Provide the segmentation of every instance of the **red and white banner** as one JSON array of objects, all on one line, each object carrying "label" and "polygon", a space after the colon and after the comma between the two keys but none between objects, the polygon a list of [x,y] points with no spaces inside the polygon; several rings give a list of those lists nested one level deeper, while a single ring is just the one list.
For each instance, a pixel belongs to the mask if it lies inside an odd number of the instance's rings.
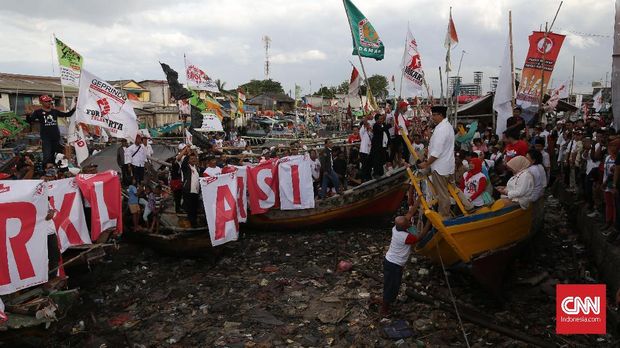
[{"label": "red and white banner", "polygon": [[230,241],[237,241],[239,233],[239,225],[237,207],[237,179],[236,172],[219,175],[212,177],[200,178],[200,182],[206,218],[211,239],[212,246],[217,246]]},{"label": "red and white banner", "polygon": [[349,83],[348,96],[350,97],[354,97],[360,94],[359,93],[361,83],[361,79],[358,70],[357,70],[354,65],[353,68],[350,79]]},{"label": "red and white banner", "polygon": [[248,202],[247,193],[247,166],[235,166],[237,178],[237,200],[238,222],[247,222],[247,206]]},{"label": "red and white banner", "polygon": [[518,91],[516,97],[516,104],[522,107],[522,116],[526,122],[530,121],[538,111],[541,97],[541,91],[546,91],[558,56],[564,40],[565,36],[549,32],[547,33],[536,31],[529,36],[529,49],[522,72]]},{"label": "red and white banner", "polygon": [[421,95],[423,91],[424,79],[424,73],[422,69],[421,57],[418,51],[417,43],[409,28],[407,34],[407,41],[401,64],[401,68],[405,83],[405,89],[416,96]]},{"label": "red and white banner", "polygon": [[313,181],[311,171],[311,161],[303,155],[298,155],[280,158],[278,169],[279,189],[280,209],[285,210],[305,209],[314,208],[315,204],[314,197]]},{"label": "red and white banner", "polygon": [[191,64],[186,58],[186,68],[187,86],[192,89],[195,90],[214,92],[219,92],[217,85],[214,80],[209,77],[204,71],[195,65]]},{"label": "red and white banner", "polygon": [[114,171],[110,170],[105,172],[94,174],[82,174],[77,176],[76,181],[85,199],[91,206],[91,240],[96,241],[102,232],[112,228],[116,229],[115,235],[122,233],[122,201],[120,180],[118,174]]},{"label": "red and white banner", "polygon": [[73,246],[87,244],[92,244],[87,226],[83,206],[82,197],[76,182],[75,178],[64,179],[47,182],[49,201],[51,208],[57,211],[53,219],[59,242],[61,252],[64,252],[68,247]]},{"label": "red and white banner", "polygon": [[0,182],[0,295],[9,294],[25,288],[47,282],[48,278],[48,263],[47,232],[48,222],[44,220],[48,211],[48,205],[47,186],[40,180],[9,180]]},{"label": "red and white banner", "polygon": [[276,160],[271,159],[254,167],[248,167],[247,172],[247,186],[249,197],[250,210],[252,215],[265,213],[271,208],[277,206],[278,194],[278,172]]}]

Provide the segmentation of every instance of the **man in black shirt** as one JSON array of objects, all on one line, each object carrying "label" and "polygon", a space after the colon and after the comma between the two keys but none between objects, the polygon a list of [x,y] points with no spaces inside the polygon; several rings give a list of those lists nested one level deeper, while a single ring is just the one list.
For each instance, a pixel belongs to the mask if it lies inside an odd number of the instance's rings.
[{"label": "man in black shirt", "polygon": [[383,147],[384,139],[383,137],[389,136],[386,133],[387,129],[384,124],[385,119],[383,115],[377,114],[375,117],[375,123],[373,126],[373,136],[371,142],[371,150],[369,156],[372,167],[372,174],[375,178],[383,176],[384,172],[384,168],[383,167],[387,161],[385,148]]},{"label": "man in black shirt", "polygon": [[39,97],[42,108],[35,110],[27,118],[27,122],[38,121],[40,124],[40,136],[42,144],[43,158],[43,167],[48,163],[54,163],[54,152],[64,152],[60,143],[60,132],[58,127],[57,118],[60,117],[70,117],[75,112],[75,108],[68,112],[63,112],[56,109],[52,109],[52,98],[46,95]]},{"label": "man in black shirt", "polygon": [[518,138],[520,133],[525,127],[525,121],[521,116],[522,110],[520,106],[516,106],[513,111],[513,116],[508,118],[506,122],[506,132],[510,134],[514,135],[515,138]]}]

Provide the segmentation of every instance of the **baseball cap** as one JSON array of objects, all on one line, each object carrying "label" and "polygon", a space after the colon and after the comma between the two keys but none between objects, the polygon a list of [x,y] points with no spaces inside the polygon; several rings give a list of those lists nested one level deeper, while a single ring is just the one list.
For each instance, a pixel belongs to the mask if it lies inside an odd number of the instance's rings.
[{"label": "baseball cap", "polygon": [[49,96],[47,95],[43,95],[39,97],[39,101],[42,102],[51,102],[52,100],[53,99]]}]

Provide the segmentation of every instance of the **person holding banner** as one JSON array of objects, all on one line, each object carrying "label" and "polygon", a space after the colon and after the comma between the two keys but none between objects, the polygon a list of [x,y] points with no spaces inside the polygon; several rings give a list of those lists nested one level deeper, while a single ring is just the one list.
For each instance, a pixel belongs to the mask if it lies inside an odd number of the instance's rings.
[{"label": "person holding banner", "polygon": [[199,180],[201,171],[198,167],[198,158],[196,154],[191,151],[191,147],[187,146],[177,155],[177,161],[181,161],[181,169],[183,176],[183,198],[184,208],[188,216],[188,219],[192,228],[198,227],[197,224],[197,215],[199,203],[199,199],[200,185]]},{"label": "person holding banner", "polygon": [[147,160],[148,153],[147,152],[147,138],[145,137],[141,139],[139,137],[136,141],[136,143],[128,147],[128,151],[131,157],[131,168],[133,177],[136,179],[136,184],[139,185],[141,184],[144,178],[144,167]]},{"label": "person holding banner", "polygon": [[48,163],[54,163],[54,152],[65,152],[60,142],[61,139],[57,121],[58,117],[71,117],[75,111],[75,108],[67,112],[63,112],[52,108],[52,98],[47,95],[43,95],[38,98],[42,107],[32,112],[27,118],[27,122],[31,123],[37,120],[40,124],[40,136],[42,144],[43,160],[43,167]]}]

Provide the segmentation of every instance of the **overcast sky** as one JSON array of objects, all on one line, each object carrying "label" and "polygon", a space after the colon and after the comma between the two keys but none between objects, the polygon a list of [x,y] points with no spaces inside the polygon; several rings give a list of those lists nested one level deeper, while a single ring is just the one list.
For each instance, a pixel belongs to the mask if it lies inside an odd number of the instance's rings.
[{"label": "overcast sky", "polygon": [[[295,83],[301,85],[304,93],[317,89],[321,85],[336,85],[349,78],[350,72],[349,59],[358,65],[357,57],[351,55],[351,37],[342,2],[338,0],[220,0],[216,1],[182,0],[107,0],[103,1],[35,0],[5,1],[0,9],[1,37],[0,72],[45,75],[58,74],[57,60],[51,45],[52,33],[84,56],[86,69],[105,79],[164,79],[158,61],[166,62],[179,72],[183,70],[183,54],[213,77],[224,80],[228,89],[253,79],[264,79],[264,52],[262,36],[271,36],[271,77],[283,83],[286,92],[294,88]],[[512,10],[515,67],[522,67],[527,49],[527,36],[547,21],[551,22],[559,1],[545,0],[479,0],[457,1],[417,0],[353,0],[358,8],[368,17],[385,45],[385,60],[364,59],[367,74],[399,75],[399,67],[408,22],[418,43],[424,69],[435,95],[439,96],[438,66],[444,65],[445,51],[443,47],[450,5],[460,43],[452,50],[453,68],[456,72],[461,52],[465,50],[461,71],[464,83],[472,82],[474,71],[484,71],[484,91],[489,89],[489,76],[497,76],[508,29],[508,10]],[[553,86],[571,78],[572,56],[576,56],[575,89],[580,92],[591,92],[591,81],[604,81],[607,72],[611,71],[612,40],[614,17],[614,0],[565,0],[553,30],[567,35],[553,75]]]}]

